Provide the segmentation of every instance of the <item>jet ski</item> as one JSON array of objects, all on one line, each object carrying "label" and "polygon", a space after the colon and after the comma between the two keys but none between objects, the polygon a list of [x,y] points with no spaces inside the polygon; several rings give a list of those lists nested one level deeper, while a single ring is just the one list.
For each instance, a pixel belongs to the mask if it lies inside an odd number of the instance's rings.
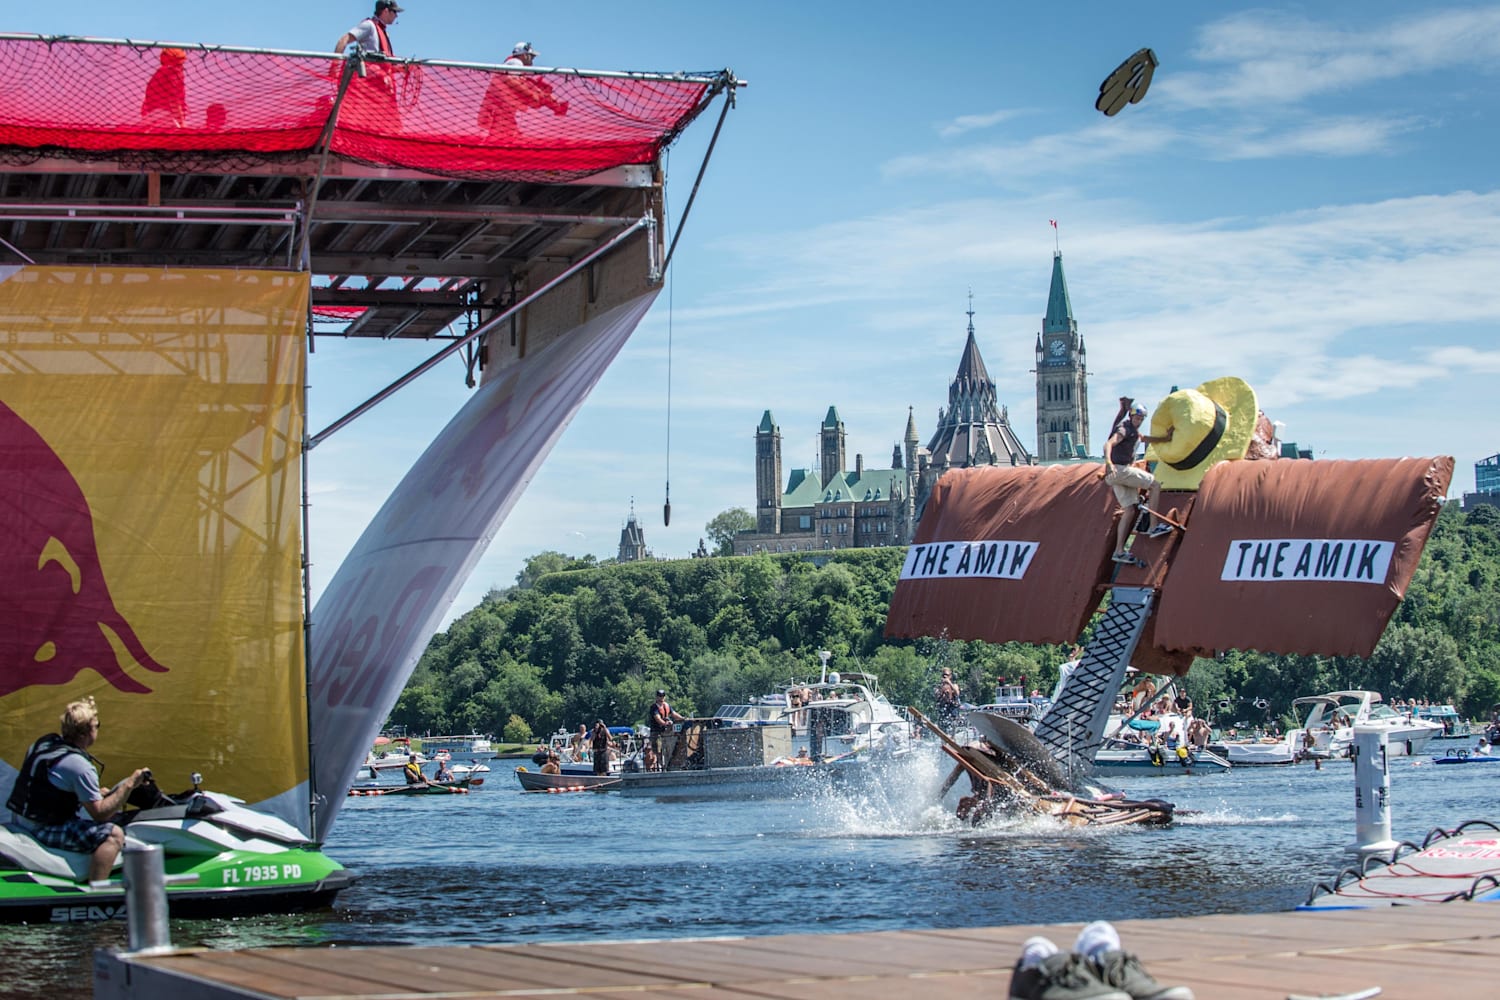
[{"label": "jet ski", "polygon": [[[242,799],[199,788],[196,773],[192,790],[176,795],[164,795],[149,781],[132,793],[131,804],[144,807],[126,811],[119,819],[126,832],[126,847],[159,844],[163,852],[169,913],[172,917],[215,917],[315,909],[330,906],[338,892],[350,885],[356,877],[322,851],[290,823],[247,807]],[[120,871],[124,853],[107,881],[87,882],[90,855],[47,847],[16,826],[0,826],[0,923],[69,923],[124,919],[127,903]]]}]

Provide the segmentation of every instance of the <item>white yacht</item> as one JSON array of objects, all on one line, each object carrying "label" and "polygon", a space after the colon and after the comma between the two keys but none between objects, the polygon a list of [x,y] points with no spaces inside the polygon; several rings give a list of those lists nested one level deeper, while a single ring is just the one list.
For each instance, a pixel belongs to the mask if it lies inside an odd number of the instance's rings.
[{"label": "white yacht", "polygon": [[1401,715],[1382,702],[1382,695],[1374,691],[1352,690],[1296,699],[1293,703],[1294,709],[1304,711],[1302,725],[1288,734],[1294,745],[1299,746],[1305,755],[1329,758],[1347,757],[1353,742],[1353,727],[1357,725],[1375,725],[1387,730],[1389,756],[1410,756],[1421,753],[1428,743],[1444,729],[1440,723],[1423,719],[1412,719]]},{"label": "white yacht", "polygon": [[446,752],[453,764],[474,764],[481,763],[494,759],[497,755],[490,737],[476,734],[440,736],[425,737],[421,739],[423,752],[429,756],[436,757]]}]

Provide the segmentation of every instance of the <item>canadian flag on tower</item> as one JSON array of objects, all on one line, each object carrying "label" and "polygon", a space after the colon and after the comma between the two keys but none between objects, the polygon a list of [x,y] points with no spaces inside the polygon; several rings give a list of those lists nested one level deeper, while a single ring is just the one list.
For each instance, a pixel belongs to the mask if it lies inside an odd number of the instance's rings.
[{"label": "canadian flag on tower", "polygon": [[1057,229],[1057,221],[1049,218],[1049,222],[1052,228]]}]

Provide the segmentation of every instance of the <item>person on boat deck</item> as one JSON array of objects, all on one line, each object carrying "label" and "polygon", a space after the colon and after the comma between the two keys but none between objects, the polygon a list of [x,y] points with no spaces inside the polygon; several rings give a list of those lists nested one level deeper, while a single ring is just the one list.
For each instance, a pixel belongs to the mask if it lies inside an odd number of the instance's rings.
[{"label": "person on boat deck", "polygon": [[403,769],[403,774],[407,785],[430,784],[428,780],[422,773],[420,760],[416,752],[412,750]]},{"label": "person on boat deck", "polygon": [[439,758],[437,769],[433,780],[437,782],[444,782],[453,781],[455,776],[452,770],[448,759]]},{"label": "person on boat deck", "polygon": [[[60,732],[43,736],[28,749],[8,802],[13,824],[47,847],[92,855],[87,876],[91,881],[107,879],[124,844],[124,829],[113,821],[132,791],[149,780],[150,769],[140,767],[103,793],[95,767],[103,768],[87,751],[97,740],[100,722],[93,697],[69,703],[61,715]],[[81,806],[87,817],[77,814]]]},{"label": "person on boat deck", "polygon": [[548,774],[557,774],[561,773],[559,758],[555,751],[548,754],[546,762],[541,769],[541,773]]},{"label": "person on boat deck", "polygon": [[683,721],[684,717],[673,709],[666,700],[666,690],[658,689],[655,695],[655,700],[648,713],[648,725],[652,750],[660,762],[663,758],[665,735],[672,731],[674,721]]},{"label": "person on boat deck", "polygon": [[949,667],[941,670],[940,680],[934,690],[934,696],[939,724],[946,730],[958,723],[961,699],[961,691],[954,681]]},{"label": "person on boat deck", "polygon": [[590,741],[590,730],[586,724],[580,723],[577,732],[569,738],[569,747],[573,761],[580,762],[586,759],[586,754]]},{"label": "person on boat deck", "polygon": [[1147,413],[1146,408],[1127,397],[1121,397],[1122,411],[1105,445],[1105,482],[1113,488],[1116,500],[1122,509],[1116,532],[1116,545],[1112,559],[1117,562],[1129,562],[1131,557],[1126,550],[1126,542],[1136,522],[1135,508],[1140,504],[1140,490],[1149,490],[1149,509],[1157,522],[1148,533],[1148,537],[1157,537],[1171,532],[1171,526],[1160,520],[1154,512],[1159,508],[1161,485],[1150,473],[1134,464],[1137,442],[1153,444],[1172,440],[1172,429],[1163,437],[1154,437],[1140,433],[1139,428]]},{"label": "person on boat deck", "polygon": [[591,747],[593,759],[593,774],[598,775],[605,775],[609,773],[609,768],[611,744],[611,736],[608,728],[602,720],[596,720],[591,739]]}]

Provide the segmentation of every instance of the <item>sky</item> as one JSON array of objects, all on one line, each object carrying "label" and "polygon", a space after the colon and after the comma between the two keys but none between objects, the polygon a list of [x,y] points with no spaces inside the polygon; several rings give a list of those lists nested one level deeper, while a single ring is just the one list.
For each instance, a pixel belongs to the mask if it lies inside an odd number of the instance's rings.
[{"label": "sky", "polygon": [[[1250,381],[1266,414],[1319,460],[1448,454],[1458,461],[1450,496],[1474,489],[1473,463],[1500,451],[1500,22],[1500,4],[1411,4],[1373,0],[1261,5],[1203,2],[1015,4],[957,0],[924,10],[883,0],[760,3],[410,0],[390,34],[398,56],[500,63],[516,40],[532,41],[543,65],[654,71],[731,69],[748,83],[727,118],[659,300],[555,447],[451,609],[450,619],[514,580],[528,557],[544,550],[612,558],[633,504],[654,556],[687,557],[720,511],[754,507],[754,431],[768,408],[782,429],[784,470],[815,465],[817,428],[832,405],[846,424],[849,455],[885,468],[912,408],[923,443],[932,435],[964,345],[970,294],[977,342],[1012,424],[1029,448],[1035,444],[1034,346],[1046,306],[1054,245],[1061,249],[1075,318],[1089,351],[1092,450],[1098,453],[1121,394],[1152,404],[1173,389],[1232,374]],[[315,597],[400,477],[467,396],[458,360],[443,364],[333,437],[310,456],[312,578]],[[7,10],[7,31],[326,50],[370,8],[363,0],[230,5],[158,0],[146,5],[60,0]],[[310,428],[316,432],[435,351],[433,347],[320,339],[310,362]],[[1093,108],[1100,82],[1128,55],[1149,45],[1160,61],[1147,97],[1110,119]],[[718,114],[717,103],[668,153],[668,223],[675,232]],[[661,522],[669,482],[672,524]]]}]

